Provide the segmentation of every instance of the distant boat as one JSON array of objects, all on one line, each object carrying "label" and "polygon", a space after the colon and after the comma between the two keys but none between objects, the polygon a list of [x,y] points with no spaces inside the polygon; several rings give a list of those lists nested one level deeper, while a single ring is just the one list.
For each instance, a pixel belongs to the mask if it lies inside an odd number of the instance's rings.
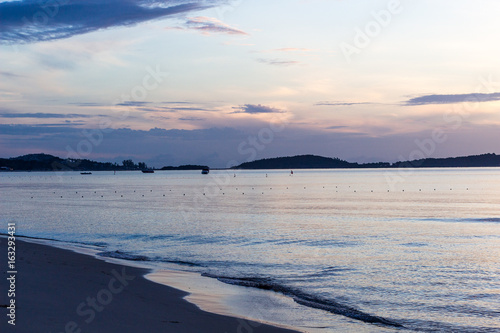
[{"label": "distant boat", "polygon": [[201,170],[203,171],[200,173],[205,174],[209,174],[209,168],[205,168]]},{"label": "distant boat", "polygon": [[84,175],[90,175],[93,173],[89,172],[82,172],[79,174]]},{"label": "distant boat", "polygon": [[141,171],[143,172],[141,173],[154,173],[154,170],[150,169],[146,169]]}]

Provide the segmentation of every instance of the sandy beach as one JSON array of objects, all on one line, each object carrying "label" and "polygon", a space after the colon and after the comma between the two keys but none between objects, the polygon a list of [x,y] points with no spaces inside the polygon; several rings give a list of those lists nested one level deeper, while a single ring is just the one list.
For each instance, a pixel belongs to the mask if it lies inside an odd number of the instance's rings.
[{"label": "sandy beach", "polygon": [[[237,333],[266,332],[293,332],[288,330],[242,319],[208,313],[183,299],[187,293],[149,281],[143,277],[149,270],[104,262],[90,256],[48,246],[18,240],[16,242],[16,258],[17,272],[15,284],[15,326],[8,323],[11,310],[7,308],[9,283],[5,267],[7,267],[6,259],[2,260],[1,295],[0,301],[1,311],[1,332],[21,332],[32,333],[37,332],[70,333],[89,332],[95,333],[130,332],[233,332]],[[0,238],[1,253],[7,254],[6,238]]]}]

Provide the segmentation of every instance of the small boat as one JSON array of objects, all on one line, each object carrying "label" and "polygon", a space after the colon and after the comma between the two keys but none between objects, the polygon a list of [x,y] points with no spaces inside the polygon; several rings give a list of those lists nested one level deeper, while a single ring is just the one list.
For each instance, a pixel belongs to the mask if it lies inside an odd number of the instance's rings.
[{"label": "small boat", "polygon": [[154,170],[150,169],[146,169],[141,171],[143,172],[141,173],[151,173],[149,174],[154,173]]},{"label": "small boat", "polygon": [[209,168],[205,168],[201,170],[203,171],[200,173],[205,174],[209,174]]},{"label": "small boat", "polygon": [[89,172],[82,172],[79,174],[84,175],[90,175],[93,173]]}]

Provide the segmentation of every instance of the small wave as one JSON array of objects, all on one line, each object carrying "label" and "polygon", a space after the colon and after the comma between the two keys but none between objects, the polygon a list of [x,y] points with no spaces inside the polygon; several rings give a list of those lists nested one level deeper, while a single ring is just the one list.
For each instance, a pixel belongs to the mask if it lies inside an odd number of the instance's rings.
[{"label": "small wave", "polygon": [[426,243],[412,242],[408,242],[410,243],[406,243],[400,244],[401,246],[412,247],[424,247],[429,245]]},{"label": "small wave", "polygon": [[178,260],[159,259],[158,261],[166,263],[175,264],[183,266],[198,267],[203,267],[203,265],[196,263],[186,261]]},{"label": "small wave", "polygon": [[150,259],[149,258],[145,256],[135,255],[123,252],[116,250],[118,251],[110,251],[97,253],[98,256],[127,260],[132,261],[150,261]]},{"label": "small wave", "polygon": [[224,283],[272,291],[284,294],[292,298],[297,303],[301,305],[326,311],[368,323],[375,324],[380,324],[400,328],[404,328],[403,325],[393,320],[369,314],[349,306],[341,304],[337,302],[307,294],[295,289],[274,283],[271,278],[259,278],[255,277],[241,278],[218,276],[206,273],[203,274],[203,276],[215,278]]},{"label": "small wave", "polygon": [[475,223],[500,223],[500,218],[492,217],[485,217],[481,218],[430,218],[420,219],[424,221],[443,222],[463,222],[468,223],[466,222]]},{"label": "small wave", "polygon": [[464,218],[466,219],[462,219],[459,221],[468,222],[483,222],[496,223],[500,223],[500,218]]},{"label": "small wave", "polygon": [[172,259],[168,259],[160,257],[156,257],[152,258],[146,256],[133,254],[117,250],[115,251],[109,251],[97,253],[98,256],[112,258],[127,260],[132,261],[155,262],[159,262],[179,265],[193,267],[203,267],[203,265],[196,263],[187,261]]}]

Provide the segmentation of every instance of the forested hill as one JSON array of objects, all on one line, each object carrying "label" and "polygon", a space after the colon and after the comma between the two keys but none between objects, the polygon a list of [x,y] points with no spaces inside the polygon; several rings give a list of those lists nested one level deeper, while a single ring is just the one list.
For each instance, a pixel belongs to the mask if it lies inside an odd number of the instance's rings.
[{"label": "forested hill", "polygon": [[500,155],[492,154],[484,154],[480,155],[476,155],[460,157],[442,158],[430,158],[410,161],[408,162],[401,162],[393,163],[391,166],[396,168],[401,167],[422,167],[426,168],[437,167],[500,167]]},{"label": "forested hill", "polygon": [[264,159],[244,163],[232,168],[235,169],[286,169],[347,168],[406,168],[410,167],[417,168],[444,167],[500,167],[500,156],[495,154],[483,154],[470,156],[450,158],[431,158],[409,161],[403,161],[392,163],[383,162],[362,164],[349,162],[336,158],[330,158],[312,155],[305,155]]},{"label": "forested hill", "polygon": [[[142,170],[149,169],[147,165],[143,162],[135,163],[129,159],[123,161],[122,164],[106,162],[98,162],[86,159],[64,159],[48,154],[38,153],[40,154],[30,154],[12,158],[0,158],[0,171],[6,171],[10,170],[15,171],[113,171]],[[168,166],[160,170],[201,170],[209,167],[206,166],[189,165],[184,165],[176,167]]]},{"label": "forested hill", "polygon": [[50,155],[41,153],[39,154],[30,154],[8,159],[0,158],[0,167],[4,169],[11,169],[15,171],[101,171],[124,170],[138,170],[147,168],[146,164],[142,163],[135,164],[132,160],[125,160],[121,166],[116,163],[91,161],[87,159],[64,159]]},{"label": "forested hill", "polygon": [[358,167],[358,163],[352,163],[336,158],[330,158],[312,155],[300,155],[302,156],[282,157],[257,160],[252,162],[244,163],[238,166],[234,167],[234,169],[297,169],[320,168],[351,168]]}]

